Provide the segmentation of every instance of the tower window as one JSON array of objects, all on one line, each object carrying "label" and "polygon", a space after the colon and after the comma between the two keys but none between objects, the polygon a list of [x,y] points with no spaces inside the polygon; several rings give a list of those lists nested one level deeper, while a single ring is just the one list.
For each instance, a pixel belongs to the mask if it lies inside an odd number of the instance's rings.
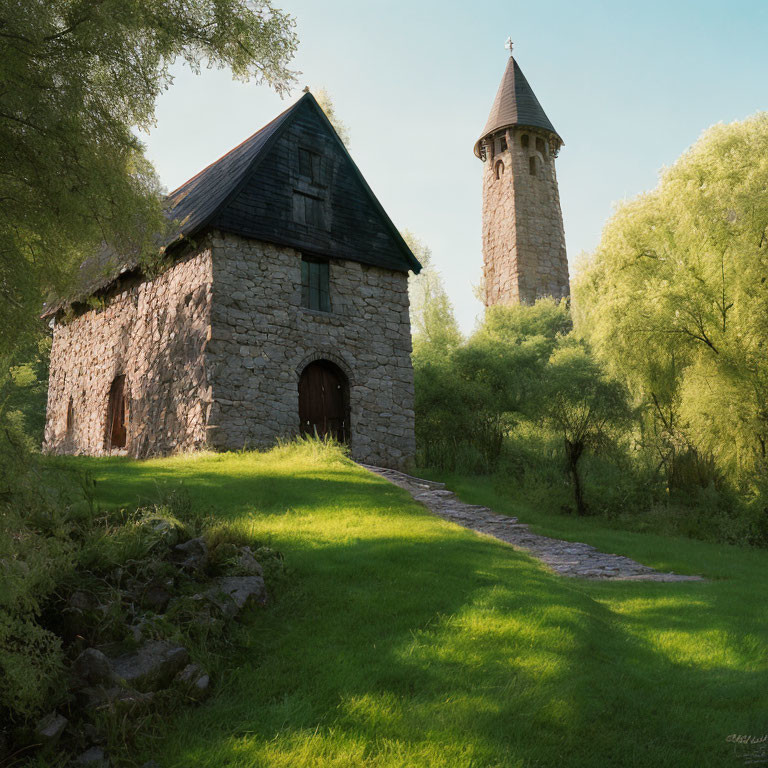
[{"label": "tower window", "polygon": [[546,148],[544,140],[540,137],[536,137],[536,150],[542,154],[542,156],[546,156]]},{"label": "tower window", "polygon": [[499,179],[503,176],[504,172],[504,164],[501,160],[496,163],[495,168],[495,179]]},{"label": "tower window", "polygon": [[507,141],[505,136],[503,136],[498,139],[498,145],[499,149],[498,150],[499,152],[503,152],[507,150]]},{"label": "tower window", "polygon": [[521,144],[523,148],[528,148],[529,144],[529,135],[524,133],[521,137]]},{"label": "tower window", "polygon": [[320,155],[304,148],[299,148],[299,175],[314,183],[318,183],[320,179]]},{"label": "tower window", "polygon": [[301,268],[302,286],[302,306],[309,309],[326,312],[330,311],[329,263],[323,260],[302,256]]},{"label": "tower window", "polygon": [[538,167],[539,159],[535,155],[529,156],[529,173],[534,176],[538,176]]}]

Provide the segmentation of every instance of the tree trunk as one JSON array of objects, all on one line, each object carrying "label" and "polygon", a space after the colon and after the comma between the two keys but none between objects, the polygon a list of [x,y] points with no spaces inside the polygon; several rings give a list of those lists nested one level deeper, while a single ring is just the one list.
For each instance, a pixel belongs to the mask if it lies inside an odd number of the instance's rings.
[{"label": "tree trunk", "polygon": [[584,449],[584,444],[581,440],[573,442],[565,438],[565,449],[568,466],[568,470],[571,478],[577,514],[582,516],[587,514],[587,507],[584,500],[578,463]]}]

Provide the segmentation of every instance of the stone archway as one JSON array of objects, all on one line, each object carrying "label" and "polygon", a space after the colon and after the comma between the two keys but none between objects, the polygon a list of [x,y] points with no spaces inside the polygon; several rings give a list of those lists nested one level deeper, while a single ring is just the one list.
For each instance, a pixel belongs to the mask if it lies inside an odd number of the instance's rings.
[{"label": "stone archway", "polygon": [[298,385],[300,431],[302,435],[317,435],[321,437],[332,437],[340,442],[349,442],[350,436],[349,380],[343,370],[335,363],[326,359],[318,359],[307,364],[301,372]]}]

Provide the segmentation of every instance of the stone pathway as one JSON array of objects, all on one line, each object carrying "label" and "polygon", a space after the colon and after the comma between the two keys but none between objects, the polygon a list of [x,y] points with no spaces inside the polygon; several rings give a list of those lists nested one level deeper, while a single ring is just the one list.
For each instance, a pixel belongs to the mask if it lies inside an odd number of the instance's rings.
[{"label": "stone pathway", "polygon": [[459,500],[453,492],[445,489],[445,484],[416,478],[397,471],[363,464],[364,468],[381,476],[405,490],[439,517],[480,533],[494,537],[537,558],[553,571],[564,576],[601,580],[607,579],[668,582],[705,581],[701,576],[660,572],[624,556],[604,553],[587,544],[560,540],[535,534],[524,524],[518,522],[517,518],[497,514],[487,507],[467,504]]}]

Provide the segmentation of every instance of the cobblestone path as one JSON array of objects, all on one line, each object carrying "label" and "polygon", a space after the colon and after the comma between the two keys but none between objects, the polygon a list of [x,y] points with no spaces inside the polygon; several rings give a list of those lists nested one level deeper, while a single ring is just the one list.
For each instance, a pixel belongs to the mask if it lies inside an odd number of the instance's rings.
[{"label": "cobblestone path", "polygon": [[515,518],[497,514],[487,507],[467,504],[459,500],[453,492],[446,490],[444,484],[416,478],[397,471],[363,464],[364,468],[381,476],[405,490],[439,517],[480,533],[494,537],[534,556],[553,571],[564,576],[603,580],[609,579],[666,582],[703,581],[701,576],[660,572],[624,556],[604,553],[587,544],[554,539],[536,534]]}]

